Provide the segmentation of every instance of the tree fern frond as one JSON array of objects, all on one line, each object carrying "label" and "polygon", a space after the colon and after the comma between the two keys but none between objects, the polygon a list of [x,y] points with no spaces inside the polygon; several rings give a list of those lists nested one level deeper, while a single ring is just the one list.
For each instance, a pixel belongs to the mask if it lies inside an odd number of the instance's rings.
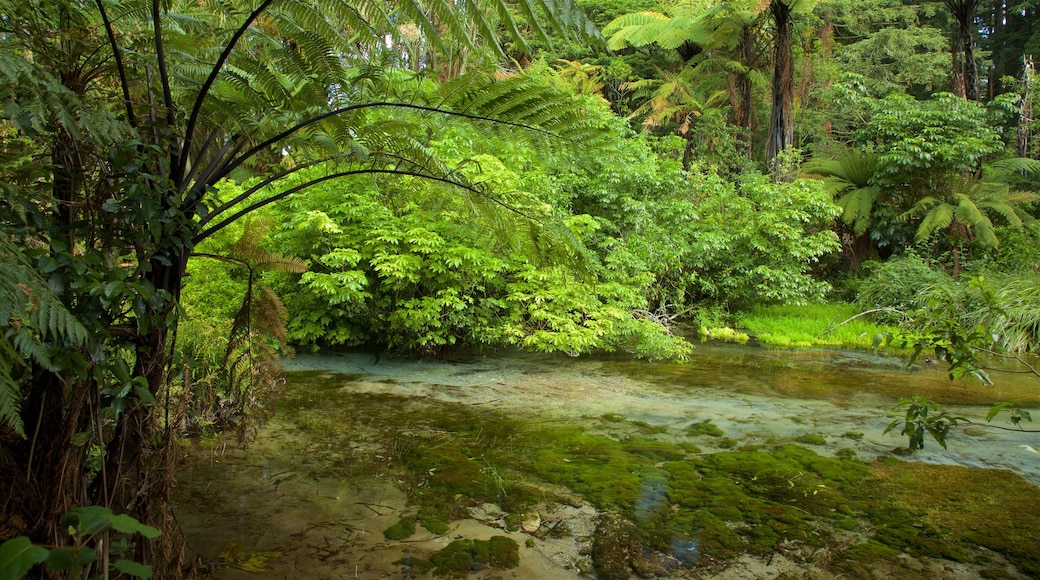
[{"label": "tree fern frond", "polygon": [[1009,203],[1004,201],[984,201],[977,204],[979,209],[984,210],[988,213],[994,213],[1000,216],[1010,225],[1017,228],[1023,226],[1023,220],[1018,209]]},{"label": "tree fern frond", "polygon": [[983,169],[987,176],[999,178],[999,176],[1013,173],[1028,174],[1040,174],[1040,160],[1029,158],[1018,157],[1012,158],[997,160],[984,165]]},{"label": "tree fern frond", "polygon": [[16,433],[25,438],[24,423],[20,415],[21,393],[21,388],[17,380],[12,376],[12,372],[22,357],[4,335],[0,333],[0,425],[6,424]]},{"label": "tree fern frond", "polygon": [[670,17],[661,13],[649,11],[644,11],[640,12],[632,13],[622,15],[616,18],[605,26],[602,30],[603,36],[613,37],[625,29],[642,27],[653,24],[660,24],[668,21]]},{"label": "tree fern frond", "polygon": [[936,232],[946,229],[952,222],[955,211],[955,207],[947,203],[938,203],[927,212],[917,230],[916,237],[917,241],[923,241]]}]

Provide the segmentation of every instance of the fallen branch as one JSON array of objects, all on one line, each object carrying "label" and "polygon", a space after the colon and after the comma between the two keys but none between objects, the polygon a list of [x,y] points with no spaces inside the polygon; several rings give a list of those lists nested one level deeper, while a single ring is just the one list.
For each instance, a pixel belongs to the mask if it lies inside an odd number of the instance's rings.
[{"label": "fallen branch", "polygon": [[819,338],[829,333],[862,316],[879,312],[893,312],[901,315],[905,315],[904,311],[889,307],[883,307],[885,308],[880,308],[868,310],[855,315],[835,325],[831,326],[817,336]]}]

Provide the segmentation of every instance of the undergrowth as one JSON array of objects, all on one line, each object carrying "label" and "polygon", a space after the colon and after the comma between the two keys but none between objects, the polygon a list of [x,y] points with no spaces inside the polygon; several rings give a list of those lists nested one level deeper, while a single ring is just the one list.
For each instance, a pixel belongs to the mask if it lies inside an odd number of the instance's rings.
[{"label": "undergrowth", "polygon": [[738,329],[745,331],[764,345],[779,347],[832,347],[856,349],[871,349],[878,334],[892,332],[894,328],[875,324],[867,315],[840,324],[861,313],[860,309],[854,305],[842,303],[825,304],[757,306],[746,312],[736,313],[735,318]]}]

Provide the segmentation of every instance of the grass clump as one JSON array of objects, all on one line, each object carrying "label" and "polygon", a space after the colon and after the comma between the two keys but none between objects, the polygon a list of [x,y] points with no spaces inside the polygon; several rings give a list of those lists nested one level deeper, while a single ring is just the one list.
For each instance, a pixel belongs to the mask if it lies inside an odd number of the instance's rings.
[{"label": "grass clump", "polygon": [[745,344],[751,339],[747,333],[739,331],[729,327],[700,327],[698,331],[703,341],[709,339],[725,342],[730,342],[740,344]]},{"label": "grass clump", "polygon": [[828,329],[860,313],[859,306],[843,303],[824,304],[757,306],[748,311],[736,315],[737,326],[755,337],[761,344],[779,347],[830,347],[872,349],[875,335],[895,330],[874,323],[866,316],[855,319],[827,333]]}]

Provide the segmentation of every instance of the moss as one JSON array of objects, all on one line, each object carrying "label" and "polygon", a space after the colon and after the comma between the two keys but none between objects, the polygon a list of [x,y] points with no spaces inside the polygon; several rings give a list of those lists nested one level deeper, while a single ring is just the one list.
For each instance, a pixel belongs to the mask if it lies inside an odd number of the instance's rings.
[{"label": "moss", "polygon": [[603,421],[613,423],[621,423],[626,421],[628,419],[625,416],[617,413],[607,413],[600,416]]},{"label": "moss", "polygon": [[436,535],[445,535],[450,529],[449,524],[451,519],[448,514],[447,510],[436,506],[429,505],[425,505],[420,508],[417,518],[419,523],[430,532]]},{"label": "moss", "polygon": [[238,542],[230,542],[221,553],[220,556],[228,566],[256,574],[260,574],[270,570],[270,562],[281,557],[283,553],[277,550],[263,551],[256,551],[252,552],[248,551]]},{"label": "moss", "polygon": [[824,445],[827,443],[826,439],[822,436],[818,434],[812,433],[808,433],[797,436],[794,441],[805,444],[818,445]]},{"label": "moss", "polygon": [[968,559],[963,546],[974,544],[1003,554],[1025,575],[1040,576],[1040,553],[1036,551],[1035,534],[1040,527],[1040,515],[1035,508],[1040,502],[1040,489],[1010,471],[973,469],[967,467],[891,461],[875,463],[871,478],[859,489],[861,506],[878,530],[876,541],[915,553],[927,555],[935,554],[958,560]]},{"label": "moss", "polygon": [[640,433],[648,435],[658,434],[667,432],[667,427],[656,425],[652,425],[644,421],[638,420],[632,420],[630,423],[637,428]]},{"label": "moss", "polygon": [[849,431],[842,434],[842,437],[856,441],[860,441],[864,437],[864,433],[860,432],[855,432]]},{"label": "moss", "polygon": [[846,552],[845,556],[847,560],[853,561],[862,564],[869,564],[880,559],[885,559],[895,557],[903,552],[891,546],[875,540],[868,540],[868,541],[852,548]]},{"label": "moss", "polygon": [[709,420],[699,421],[686,427],[684,431],[691,436],[700,436],[721,437],[725,435],[725,432]]},{"label": "moss", "polygon": [[702,452],[701,448],[694,444],[689,442],[684,441],[678,443],[677,446],[685,452],[689,454],[698,454]]},{"label": "moss", "polygon": [[851,448],[840,448],[836,453],[837,457],[845,459],[854,459],[857,457],[857,453],[855,449]]},{"label": "moss", "polygon": [[472,572],[482,570],[489,567],[504,570],[516,568],[519,564],[519,545],[513,540],[504,536],[494,536],[488,540],[473,540],[467,539],[455,540],[439,551],[432,554],[428,560],[415,559],[409,564],[420,573],[431,571],[437,576],[457,578],[465,577]]},{"label": "moss", "polygon": [[405,540],[414,534],[416,530],[416,525],[417,519],[415,515],[410,515],[402,518],[396,523],[383,531],[384,537],[388,540]]},{"label": "moss", "polygon": [[730,438],[721,438],[723,439],[718,439],[715,443],[716,446],[722,449],[731,449],[737,446],[738,442],[734,439]]},{"label": "moss", "polygon": [[685,452],[674,445],[657,440],[642,438],[632,438],[623,442],[623,448],[625,452],[636,455],[641,456],[656,462],[663,461],[670,461],[685,458]]}]

